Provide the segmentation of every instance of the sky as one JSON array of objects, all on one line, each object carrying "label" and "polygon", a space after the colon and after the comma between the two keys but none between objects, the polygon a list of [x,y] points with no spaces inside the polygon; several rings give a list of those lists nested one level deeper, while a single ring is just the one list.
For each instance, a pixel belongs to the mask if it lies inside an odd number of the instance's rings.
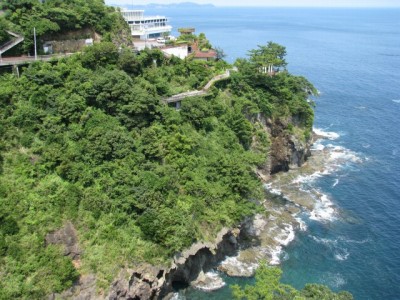
[{"label": "sky", "polygon": [[400,0],[245,0],[247,1],[239,0],[183,0],[182,1],[176,0],[152,0],[148,1],[144,0],[105,0],[106,4],[111,5],[117,5],[121,6],[134,4],[139,5],[154,3],[167,4],[181,2],[193,2],[201,4],[208,4],[210,3],[216,6],[262,6],[295,7],[400,7]]}]

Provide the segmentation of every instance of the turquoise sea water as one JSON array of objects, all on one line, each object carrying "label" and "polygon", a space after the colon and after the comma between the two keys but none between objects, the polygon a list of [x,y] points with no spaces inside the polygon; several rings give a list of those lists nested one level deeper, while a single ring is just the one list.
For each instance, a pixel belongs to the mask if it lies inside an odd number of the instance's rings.
[{"label": "turquoise sea water", "polygon": [[[359,159],[346,161],[340,168],[307,184],[327,195],[335,205],[337,216],[334,220],[327,221],[313,220],[304,215],[308,230],[296,233],[296,237],[281,254],[284,281],[301,289],[307,281],[326,284],[335,290],[345,289],[353,293],[356,299],[400,299],[400,133],[399,126],[400,104],[400,9],[310,9],[246,8],[198,8],[187,10],[175,10],[163,9],[145,12],[168,15],[174,28],[193,26],[198,32],[205,32],[213,44],[224,49],[230,62],[245,56],[248,50],[272,40],[286,46],[289,72],[304,75],[313,82],[322,95],[317,100],[315,127],[339,134],[339,138],[324,143],[344,149]],[[185,292],[186,299],[230,299],[229,288],[227,287],[215,292],[207,293],[190,290]],[[249,280],[225,278],[227,283],[238,282],[243,285]]]}]

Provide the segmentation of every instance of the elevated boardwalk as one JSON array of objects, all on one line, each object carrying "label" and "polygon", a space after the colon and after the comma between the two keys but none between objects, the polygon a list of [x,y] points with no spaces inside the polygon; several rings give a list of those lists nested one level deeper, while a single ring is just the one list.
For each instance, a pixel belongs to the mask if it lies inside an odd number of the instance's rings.
[{"label": "elevated boardwalk", "polygon": [[225,74],[218,75],[213,78],[206,84],[202,90],[200,90],[190,91],[174,95],[168,98],[163,99],[164,103],[177,103],[176,107],[179,108],[180,105],[179,102],[186,98],[198,96],[203,96],[208,94],[209,90],[211,87],[215,82],[229,78],[232,71],[237,71],[236,67],[235,69],[226,70]]},{"label": "elevated boardwalk", "polygon": [[72,53],[69,53],[65,54],[47,55],[37,56],[37,59],[33,56],[10,57],[2,58],[0,61],[0,67],[3,66],[15,66],[27,64],[31,63],[35,61],[49,61],[53,59],[56,59],[72,55]]}]

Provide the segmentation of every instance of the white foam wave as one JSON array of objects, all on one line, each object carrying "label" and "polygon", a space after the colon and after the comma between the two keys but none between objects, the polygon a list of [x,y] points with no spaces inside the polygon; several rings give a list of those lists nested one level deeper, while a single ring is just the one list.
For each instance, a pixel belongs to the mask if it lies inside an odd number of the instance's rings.
[{"label": "white foam wave", "polygon": [[347,249],[342,249],[339,251],[338,249],[334,255],[335,259],[339,261],[342,261],[347,260],[350,254]]},{"label": "white foam wave", "polygon": [[395,103],[400,103],[400,99],[393,99],[392,101]]},{"label": "white foam wave", "polygon": [[271,259],[269,263],[271,265],[279,265],[281,263],[280,256],[280,255],[282,251],[282,246],[278,246],[273,249],[270,249]]},{"label": "white foam wave", "polygon": [[334,187],[339,183],[339,179],[335,179],[334,184],[333,182],[332,187]]},{"label": "white foam wave", "polygon": [[299,227],[300,231],[307,231],[307,226],[303,219],[299,218],[301,217],[297,217],[295,218],[298,223],[299,223]]},{"label": "white foam wave", "polygon": [[336,218],[336,212],[333,204],[330,200],[327,195],[323,194],[322,195],[319,199],[320,201],[317,202],[314,209],[310,212],[310,219],[317,221],[325,222],[326,221],[334,221]]},{"label": "white foam wave", "polygon": [[277,195],[282,195],[282,194],[281,190],[277,189],[272,187],[272,183],[267,183],[269,184],[264,184],[264,188],[270,192],[271,193]]},{"label": "white foam wave", "polygon": [[318,178],[322,177],[322,175],[325,175],[325,171],[321,172],[322,171],[318,171],[314,173],[309,175],[301,175],[296,178],[291,182],[294,184],[301,184],[310,183],[314,181]]},{"label": "white foam wave", "polygon": [[278,265],[282,262],[281,261],[280,257],[284,246],[287,246],[290,242],[294,240],[295,236],[295,232],[294,228],[292,224],[284,223],[285,227],[281,230],[281,232],[274,237],[274,240],[279,244],[268,248],[269,251],[268,251],[271,257],[269,264],[272,265]]},{"label": "white foam wave", "polygon": [[314,133],[317,135],[330,140],[335,140],[339,138],[341,136],[338,133],[334,132],[328,132],[318,128],[313,128]]},{"label": "white foam wave", "polygon": [[239,256],[226,257],[220,264],[221,268],[217,268],[222,271],[223,271],[227,269],[235,269],[237,274],[244,274],[249,276],[253,275],[258,266],[256,263],[250,263],[244,262],[238,259]]},{"label": "white foam wave", "polygon": [[341,146],[337,146],[330,144],[326,146],[330,148],[330,160],[340,162],[338,163],[349,162],[359,163],[363,161],[362,160],[356,153]]},{"label": "white foam wave", "polygon": [[295,232],[292,224],[288,224],[286,223],[284,228],[281,233],[277,235],[274,239],[276,241],[281,245],[283,246],[287,246],[295,237]]},{"label": "white foam wave", "polygon": [[204,273],[200,274],[199,278],[194,282],[192,284],[194,288],[207,292],[216,290],[221,288],[226,285],[226,284],[220,276],[216,271],[211,271]]},{"label": "white foam wave", "polygon": [[186,300],[186,297],[185,296],[180,294],[179,292],[176,292],[172,294],[174,295],[169,299],[172,300]]},{"label": "white foam wave", "polygon": [[371,242],[371,239],[364,239],[359,241],[357,240],[347,239],[344,237],[339,237],[340,240],[346,243],[364,244],[365,243]]},{"label": "white foam wave", "polygon": [[317,142],[313,144],[311,148],[311,151],[323,151],[325,148],[325,146],[319,142]]},{"label": "white foam wave", "polygon": [[319,238],[315,236],[311,235],[310,235],[313,240],[320,244],[331,245],[336,245],[338,241],[339,240],[334,240],[323,238]]}]

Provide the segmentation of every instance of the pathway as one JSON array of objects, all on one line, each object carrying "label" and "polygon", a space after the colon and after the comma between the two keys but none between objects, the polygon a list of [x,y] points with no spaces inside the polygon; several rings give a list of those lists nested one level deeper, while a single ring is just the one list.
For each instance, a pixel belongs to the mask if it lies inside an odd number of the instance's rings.
[{"label": "pathway", "polygon": [[40,61],[50,61],[50,60],[72,55],[72,53],[68,53],[66,54],[46,55],[37,56],[36,60],[34,56],[30,56],[10,57],[3,57],[0,61],[0,66],[16,66],[18,65],[31,63],[35,61],[35,60]]},{"label": "pathway", "polygon": [[226,70],[225,74],[218,75],[214,77],[206,84],[202,90],[200,90],[190,91],[174,95],[170,97],[164,99],[162,100],[166,103],[175,103],[179,102],[184,99],[190,97],[199,96],[203,96],[207,94],[211,86],[216,82],[225,79],[229,78],[230,76],[231,71],[237,71],[237,67],[232,69]]}]

